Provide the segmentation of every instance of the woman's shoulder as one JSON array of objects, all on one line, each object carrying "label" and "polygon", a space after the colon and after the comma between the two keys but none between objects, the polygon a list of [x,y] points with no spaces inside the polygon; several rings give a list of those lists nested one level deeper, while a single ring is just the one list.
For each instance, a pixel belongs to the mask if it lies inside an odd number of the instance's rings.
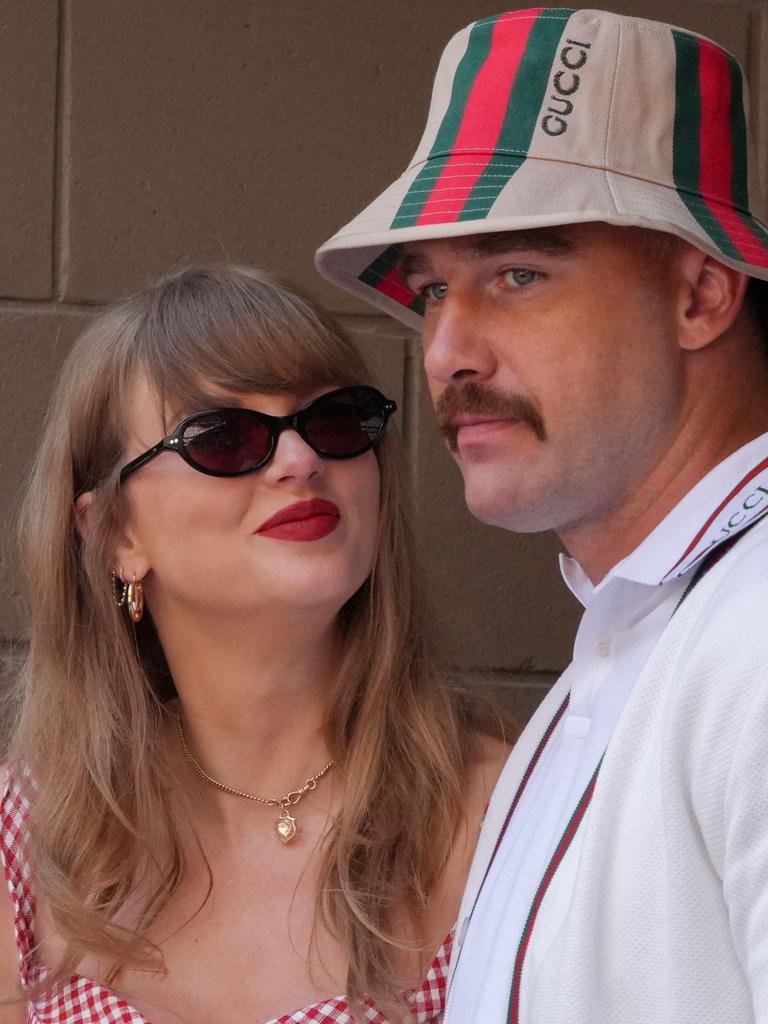
[{"label": "woman's shoulder", "polygon": [[440,881],[433,895],[429,937],[435,948],[455,922],[486,809],[491,795],[510,750],[509,744],[501,737],[474,730],[468,738],[469,745],[462,798],[462,814],[457,824],[450,850]]},{"label": "woman's shoulder", "polygon": [[494,783],[512,749],[513,743],[511,737],[502,734],[494,735],[483,732],[476,732],[473,737],[475,750],[473,761],[473,770],[486,777],[495,772]]},{"label": "woman's shoulder", "polygon": [[473,730],[469,737],[464,786],[462,816],[456,833],[453,859],[462,865],[460,870],[467,873],[489,801],[511,749],[511,745],[501,732],[494,734],[485,731]]},{"label": "woman's shoulder", "polygon": [[503,735],[492,735],[485,732],[475,732],[472,737],[471,755],[468,762],[467,791],[465,810],[467,818],[476,821],[478,833],[489,801],[505,763],[512,749],[512,743]]}]

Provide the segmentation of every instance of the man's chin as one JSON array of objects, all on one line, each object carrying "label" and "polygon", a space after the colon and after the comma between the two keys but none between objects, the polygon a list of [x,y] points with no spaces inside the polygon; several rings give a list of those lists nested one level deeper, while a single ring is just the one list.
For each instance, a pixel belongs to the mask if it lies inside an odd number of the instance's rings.
[{"label": "man's chin", "polygon": [[551,508],[542,507],[542,503],[528,502],[520,495],[495,492],[473,487],[468,481],[465,485],[465,500],[470,513],[482,523],[513,532],[526,533],[542,532],[554,527]]}]

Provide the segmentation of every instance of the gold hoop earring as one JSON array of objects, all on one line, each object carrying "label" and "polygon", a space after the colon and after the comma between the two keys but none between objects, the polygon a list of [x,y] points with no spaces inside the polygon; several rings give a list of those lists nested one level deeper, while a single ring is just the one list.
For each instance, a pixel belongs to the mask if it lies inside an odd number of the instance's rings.
[{"label": "gold hoop earring", "polygon": [[117,571],[113,568],[111,572],[112,594],[115,605],[119,608],[124,606],[126,602],[129,588],[122,578],[122,572],[118,575]]},{"label": "gold hoop earring", "polygon": [[132,623],[138,623],[142,618],[144,610],[144,595],[142,581],[137,581],[134,576],[133,581],[127,585],[126,596],[126,603],[129,616]]}]

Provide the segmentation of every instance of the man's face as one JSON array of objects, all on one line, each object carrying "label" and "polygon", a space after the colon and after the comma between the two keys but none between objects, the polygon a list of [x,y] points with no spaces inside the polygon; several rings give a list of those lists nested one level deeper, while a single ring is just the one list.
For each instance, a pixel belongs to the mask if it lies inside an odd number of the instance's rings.
[{"label": "man's face", "polygon": [[482,521],[524,533],[553,528],[565,533],[609,515],[633,494],[678,434],[685,408],[685,358],[677,342],[677,317],[680,300],[674,243],[654,232],[592,223],[564,227],[407,244],[400,269],[409,287],[427,300],[423,338],[426,372],[442,431],[464,476],[466,499],[471,511]]}]

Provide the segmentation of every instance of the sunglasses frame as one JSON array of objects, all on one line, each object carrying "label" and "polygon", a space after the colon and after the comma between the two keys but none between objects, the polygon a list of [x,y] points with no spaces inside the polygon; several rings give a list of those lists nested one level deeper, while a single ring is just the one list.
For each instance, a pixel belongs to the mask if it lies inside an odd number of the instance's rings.
[{"label": "sunglasses frame", "polygon": [[[148,450],[129,462],[121,469],[119,479],[121,484],[132,474],[164,451],[176,452],[195,470],[209,476],[232,478],[248,475],[261,469],[268,464],[276,450],[280,435],[286,429],[294,429],[306,444],[322,458],[337,461],[354,458],[372,449],[382,436],[390,417],[397,409],[396,401],[387,398],[377,389],[368,385],[351,385],[320,395],[294,413],[284,416],[275,416],[239,406],[214,408],[193,413],[182,419],[174,431]],[[213,470],[202,466],[189,456],[183,443],[184,432],[190,424],[208,416],[228,413],[244,414],[266,424],[270,433],[270,448],[263,460],[257,465],[235,472]],[[306,435],[304,423],[318,403],[339,395],[361,391],[380,400],[382,421],[379,433],[364,446],[350,454],[338,455],[319,451]]]}]

